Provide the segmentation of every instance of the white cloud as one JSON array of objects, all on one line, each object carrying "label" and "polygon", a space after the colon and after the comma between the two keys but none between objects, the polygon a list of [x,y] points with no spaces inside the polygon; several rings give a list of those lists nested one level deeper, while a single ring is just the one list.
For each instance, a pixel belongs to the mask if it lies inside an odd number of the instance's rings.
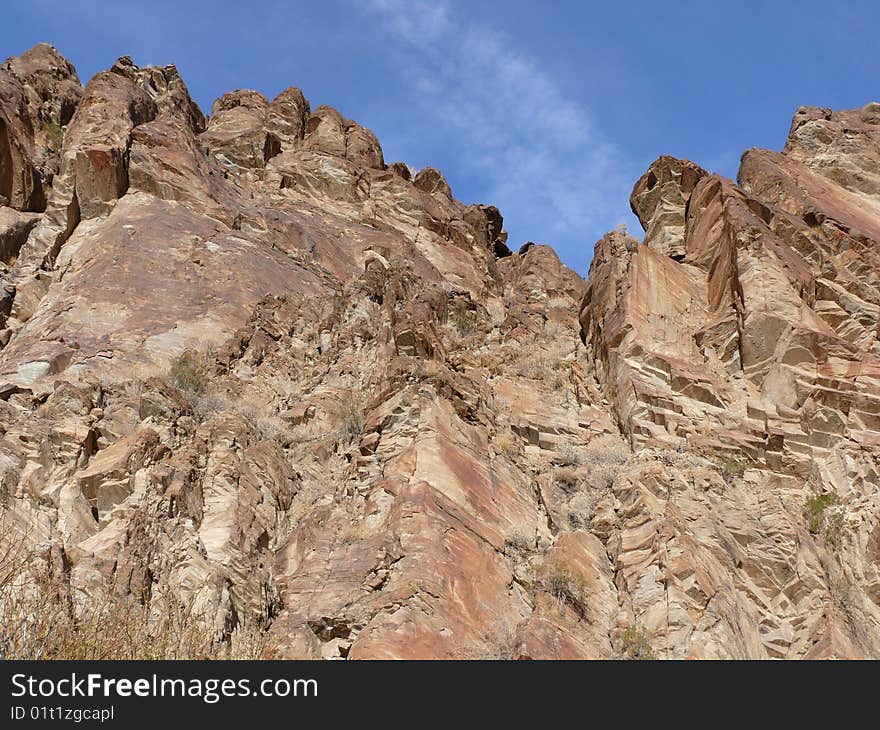
[{"label": "white cloud", "polygon": [[617,149],[597,128],[588,108],[564,95],[553,78],[526,54],[511,47],[502,32],[463,23],[450,1],[371,0],[366,6],[405,55],[402,69],[431,121],[450,127],[459,151],[458,167],[488,182],[485,199],[499,206],[514,237],[578,242],[591,250],[593,239],[627,219],[628,192],[636,175]]},{"label": "white cloud", "polygon": [[368,9],[382,16],[390,32],[415,45],[436,41],[452,29],[449,3],[442,0],[435,2],[428,0],[369,0],[366,4]]}]

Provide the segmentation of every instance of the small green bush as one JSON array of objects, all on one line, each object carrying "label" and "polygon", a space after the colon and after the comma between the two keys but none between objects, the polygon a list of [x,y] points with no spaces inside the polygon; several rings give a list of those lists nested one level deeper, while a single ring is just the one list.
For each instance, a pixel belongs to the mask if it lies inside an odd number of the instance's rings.
[{"label": "small green bush", "polygon": [[448,319],[454,325],[460,336],[468,336],[476,331],[480,323],[480,314],[475,310],[470,310],[462,300],[456,300],[449,309]]},{"label": "small green bush", "polygon": [[720,454],[715,457],[714,460],[721,472],[726,483],[731,484],[734,480],[743,476],[747,468],[747,462],[733,455],[727,454]]},{"label": "small green bush", "polygon": [[190,394],[199,394],[204,393],[208,385],[208,374],[206,365],[202,357],[197,354],[187,351],[179,355],[172,362],[168,374],[168,380],[176,387]]},{"label": "small green bush", "polygon": [[620,640],[621,654],[624,659],[637,660],[651,660],[657,658],[650,644],[649,638],[643,628],[636,625],[627,627],[621,635]]},{"label": "small green bush", "polygon": [[846,520],[843,512],[839,510],[834,510],[826,518],[824,534],[826,543],[832,547],[837,548],[842,544],[843,539],[847,526]]},{"label": "small green bush", "polygon": [[586,617],[587,609],[587,592],[585,584],[582,578],[575,576],[561,563],[557,562],[550,565],[542,582],[542,587],[555,598],[560,611],[568,604],[582,619]]},{"label": "small green bush", "polygon": [[839,504],[840,500],[836,490],[828,493],[807,498],[804,503],[803,512],[807,520],[809,531],[814,534],[823,536],[827,544],[833,547],[839,547],[847,528],[846,520],[842,509],[829,510]]},{"label": "small green bush", "polygon": [[61,150],[63,143],[64,131],[62,127],[53,122],[47,122],[43,124],[43,130],[46,135],[50,145],[55,150]]},{"label": "small green bush", "polygon": [[808,526],[811,533],[817,534],[821,532],[825,519],[825,509],[838,502],[838,497],[837,492],[833,491],[828,493],[812,497],[808,497],[805,501],[803,510],[808,522]]}]

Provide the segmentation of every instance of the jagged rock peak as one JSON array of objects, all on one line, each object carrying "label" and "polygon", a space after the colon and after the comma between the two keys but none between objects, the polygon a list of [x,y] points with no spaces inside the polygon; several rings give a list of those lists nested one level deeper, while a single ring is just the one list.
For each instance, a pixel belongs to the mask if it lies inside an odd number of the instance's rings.
[{"label": "jagged rock peak", "polygon": [[[545,245],[510,246],[498,208],[458,202],[440,170],[387,163],[376,135],[328,106],[314,108],[294,86],[272,99],[245,89],[222,95],[205,120],[173,65],[141,68],[125,56],[82,88],[71,65],[42,45],[0,68],[0,553],[28,555],[14,579],[41,576],[34,590],[15,595],[0,584],[0,613],[30,631],[3,635],[7,657],[65,657],[78,636],[105,656],[287,658],[799,658],[880,656],[880,217],[875,105],[848,112],[798,111],[785,151],[748,150],[735,182],[673,157],[658,158],[636,184],[630,202],[646,231],[642,243],[618,229],[599,240],[586,282]],[[78,618],[49,631],[42,622]]]},{"label": "jagged rock peak", "polygon": [[683,240],[686,207],[691,194],[698,181],[709,173],[689,160],[681,160],[668,156],[660,156],[636,183],[630,197],[630,206],[646,232],[645,243],[674,257],[684,255],[679,245]]}]

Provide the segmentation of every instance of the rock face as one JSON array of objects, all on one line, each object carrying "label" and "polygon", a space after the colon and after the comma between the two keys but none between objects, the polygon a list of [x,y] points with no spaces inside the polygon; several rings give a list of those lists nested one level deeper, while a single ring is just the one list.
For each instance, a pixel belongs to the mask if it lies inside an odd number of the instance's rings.
[{"label": "rock face", "polygon": [[[52,574],[59,593],[83,609],[106,598],[159,619],[180,605],[210,643],[207,649],[171,645],[165,656],[219,655],[250,637],[246,655],[287,658],[795,658],[880,656],[880,259],[880,143],[877,104],[849,112],[799,109],[784,152],[748,151],[735,184],[684,160],[661,156],[636,184],[630,203],[647,231],[643,243],[616,231],[599,240],[587,282],[562,264],[550,247],[529,244],[512,254],[497,208],[459,203],[440,170],[386,163],[376,135],[326,105],[314,109],[294,86],[272,100],[243,89],[221,96],[205,120],[173,66],[140,68],[124,57],[81,89],[73,67],[48,46],[39,46],[0,67],[0,326],[0,510],[4,539],[27,550],[22,576]],[[4,627],[0,642],[3,655],[27,656],[19,636]],[[0,585],[0,601],[10,601],[13,586]]]},{"label": "rock face", "polygon": [[687,205],[691,195],[699,180],[707,175],[706,171],[689,161],[661,155],[637,182],[630,198],[632,210],[639,219],[646,233],[643,241],[646,245],[678,260],[684,257],[684,233]]},{"label": "rock face", "polygon": [[[721,504],[709,508],[714,517],[692,505],[687,508],[701,526],[667,531],[675,542],[692,539],[684,562],[722,561],[724,580],[738,603],[745,594],[757,603],[747,612],[752,628],[740,625],[735,632],[752,639],[747,656],[877,656],[877,553],[868,547],[877,528],[880,383],[878,332],[878,212],[872,176],[877,170],[878,141],[872,105],[851,112],[799,109],[783,154],[753,149],[744,154],[738,184],[701,171],[698,181],[692,163],[661,157],[634,188],[633,205],[647,229],[645,246],[614,232],[598,243],[581,312],[582,333],[601,386],[621,428],[636,449],[668,449],[713,457],[732,474],[737,508],[728,516]],[[667,538],[662,539],[655,559],[643,560],[634,577],[639,585],[666,570]],[[806,530],[800,513],[818,500],[835,505],[830,516],[820,510]],[[685,484],[675,498],[679,507],[697,496]],[[669,505],[662,516],[640,509],[639,521],[671,518]],[[656,221],[673,219],[684,226],[664,226],[660,235]],[[707,603],[712,594],[704,591],[698,600]],[[663,586],[668,606],[670,585]]]},{"label": "rock face", "polygon": [[46,205],[46,188],[51,187],[53,176],[57,171],[62,142],[62,127],[68,124],[82,96],[82,90],[74,67],[48,44],[40,44],[19,57],[8,59],[0,68],[0,170],[0,204],[21,210],[42,211]]}]

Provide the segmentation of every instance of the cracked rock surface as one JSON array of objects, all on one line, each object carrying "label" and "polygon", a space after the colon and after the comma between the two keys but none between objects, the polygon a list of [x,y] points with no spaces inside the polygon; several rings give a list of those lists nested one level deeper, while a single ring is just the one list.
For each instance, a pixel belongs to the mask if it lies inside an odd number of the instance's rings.
[{"label": "cracked rock surface", "polygon": [[52,565],[73,608],[106,591],[160,614],[170,597],[192,607],[191,619],[217,648],[248,627],[266,658],[877,658],[880,647],[880,104],[844,112],[799,108],[783,151],[748,150],[735,183],[689,162],[662,155],[636,183],[630,202],[646,231],[643,242],[617,230],[599,240],[586,281],[563,264],[549,246],[529,244],[512,251],[497,208],[458,202],[440,170],[387,163],[376,135],[329,106],[315,108],[292,86],[272,100],[247,89],[227,93],[203,116],[174,66],[140,68],[126,56],[81,87],[74,67],[49,46],[41,45],[0,65],[0,523],[35,564]]}]

